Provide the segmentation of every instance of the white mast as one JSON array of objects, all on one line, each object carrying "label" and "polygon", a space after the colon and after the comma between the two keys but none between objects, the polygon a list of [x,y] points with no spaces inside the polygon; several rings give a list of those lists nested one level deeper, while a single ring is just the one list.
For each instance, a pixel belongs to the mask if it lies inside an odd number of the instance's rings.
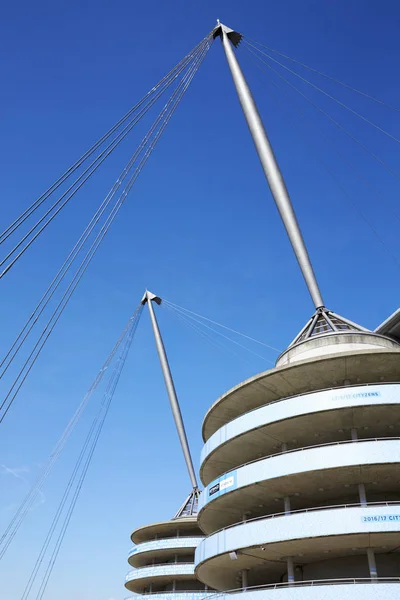
[{"label": "white mast", "polygon": [[153,301],[161,305],[162,299],[146,290],[142,300],[142,304],[148,304],[151,321],[157,349],[171,407],[179,438],[182,448],[190,479],[194,490],[198,490],[198,485],[189,446],[186,434],[182,416],[167,356],[156,317],[152,304]]},{"label": "white mast", "polygon": [[319,288],[297,219],[291,201],[287,188],[252,94],[231,45],[238,46],[243,36],[217,21],[217,25],[213,32],[214,38],[220,36],[240,102],[267,180],[272,194],[288,235],[307,286],[316,309],[324,307],[324,303]]}]

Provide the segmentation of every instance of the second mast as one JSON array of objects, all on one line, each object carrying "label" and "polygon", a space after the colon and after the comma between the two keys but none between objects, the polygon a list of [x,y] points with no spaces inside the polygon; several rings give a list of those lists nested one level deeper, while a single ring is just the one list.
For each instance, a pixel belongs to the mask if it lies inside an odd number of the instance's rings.
[{"label": "second mast", "polygon": [[152,303],[153,301],[161,305],[161,299],[147,290],[142,300],[142,304],[148,304],[151,321],[157,349],[163,374],[172,411],[182,449],[192,485],[194,489],[198,489],[198,485],[186,433],[180,408],[165,349]]}]

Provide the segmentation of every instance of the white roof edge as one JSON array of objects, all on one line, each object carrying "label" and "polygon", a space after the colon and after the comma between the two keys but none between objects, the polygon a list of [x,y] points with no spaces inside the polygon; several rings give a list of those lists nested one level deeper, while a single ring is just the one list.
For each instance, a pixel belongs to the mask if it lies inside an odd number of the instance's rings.
[{"label": "white roof edge", "polygon": [[399,308],[393,313],[375,329],[375,333],[392,337],[396,339],[396,341],[400,342],[400,308]]}]

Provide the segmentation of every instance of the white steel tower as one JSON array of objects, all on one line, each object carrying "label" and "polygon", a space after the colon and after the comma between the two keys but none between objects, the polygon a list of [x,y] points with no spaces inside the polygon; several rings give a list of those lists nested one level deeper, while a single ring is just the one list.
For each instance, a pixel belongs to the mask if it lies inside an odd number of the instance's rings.
[{"label": "white steel tower", "polygon": [[303,238],[281,173],[256,106],[232,47],[239,43],[241,35],[218,23],[213,35],[221,38],[238,96],[273,196],[281,215],[315,307],[315,312],[289,347],[277,360],[276,367],[239,384],[222,396],[211,407],[204,418],[200,476],[205,487],[199,502],[199,525],[207,537],[198,546],[195,557],[197,575],[201,581],[228,596],[227,590],[237,590],[245,600],[395,600],[400,596],[400,314],[396,313],[373,333],[325,308]]},{"label": "white steel tower", "polygon": [[277,361],[277,366],[240,384],[219,398],[206,414],[203,425],[204,446],[201,457],[201,479],[206,487],[199,501],[199,525],[207,536],[196,550],[196,573],[201,581],[219,590],[239,589],[253,600],[263,597],[273,600],[311,599],[338,600],[386,600],[399,598],[400,589],[400,344],[375,332],[362,331],[329,312],[313,319],[300,336]]},{"label": "white steel tower", "polygon": [[150,594],[156,600],[199,600],[207,595],[207,586],[201,583],[194,574],[194,553],[195,549],[203,537],[197,522],[197,510],[198,492],[192,492],[173,519],[168,521],[155,523],[143,526],[133,531],[131,536],[134,546],[129,554],[128,561],[133,568],[127,575],[125,587],[138,596]]},{"label": "white steel tower", "polygon": [[147,304],[161,366],[171,407],[192,487],[192,491],[172,520],[145,525],[133,531],[131,538],[135,545],[129,554],[128,561],[133,568],[126,577],[125,588],[139,595],[151,594],[157,600],[199,600],[209,594],[207,585],[200,583],[194,572],[194,552],[203,536],[197,521],[198,500],[199,494],[197,482],[180,408],[165,349],[152,303],[161,304],[162,300],[147,290],[142,298],[142,304]]}]

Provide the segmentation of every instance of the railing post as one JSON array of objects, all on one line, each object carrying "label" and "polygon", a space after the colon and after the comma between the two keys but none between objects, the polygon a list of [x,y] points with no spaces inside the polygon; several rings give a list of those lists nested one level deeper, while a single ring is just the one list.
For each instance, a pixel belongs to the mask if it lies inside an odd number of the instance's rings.
[{"label": "railing post", "polygon": [[[359,499],[360,503],[362,506],[366,506],[367,504],[366,492],[364,483],[359,483],[358,485]],[[351,431],[351,437],[352,441],[358,441],[358,433],[356,428],[352,428]]]}]

